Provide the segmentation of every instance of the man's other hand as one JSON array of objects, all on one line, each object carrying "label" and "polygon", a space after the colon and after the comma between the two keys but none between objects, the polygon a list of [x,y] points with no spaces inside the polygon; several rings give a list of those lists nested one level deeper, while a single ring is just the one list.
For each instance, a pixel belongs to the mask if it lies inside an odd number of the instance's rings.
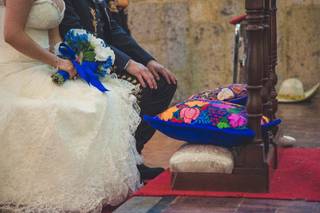
[{"label": "man's other hand", "polygon": [[155,78],[158,80],[160,79],[160,75],[161,75],[165,78],[169,85],[170,84],[177,84],[177,81],[175,75],[169,70],[162,65],[157,62],[158,61],[152,60],[149,63],[148,61],[147,67]]},{"label": "man's other hand", "polygon": [[137,78],[137,79],[143,88],[146,88],[147,84],[151,89],[157,89],[157,84],[153,75],[148,69],[147,67],[146,67],[142,64],[136,62],[130,59],[126,68],[126,71]]}]

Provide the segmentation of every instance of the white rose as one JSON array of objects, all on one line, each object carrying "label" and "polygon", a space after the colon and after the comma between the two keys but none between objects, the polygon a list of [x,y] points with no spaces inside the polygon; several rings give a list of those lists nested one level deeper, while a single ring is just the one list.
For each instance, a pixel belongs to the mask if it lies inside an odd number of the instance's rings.
[{"label": "white rose", "polygon": [[112,59],[112,62],[114,62],[114,60],[115,56],[113,51],[109,47],[105,48],[106,47],[97,46],[95,49],[95,55],[96,53],[95,60],[98,61],[105,61],[107,60],[110,55]]},{"label": "white rose", "polygon": [[115,56],[114,52],[110,47],[106,47],[106,50],[109,52],[109,56],[111,56],[112,61],[112,65],[113,64],[115,60]]},{"label": "white rose", "polygon": [[92,37],[89,37],[90,44],[95,48],[99,47],[103,47],[104,41],[102,39],[94,37],[95,36],[90,36]]}]

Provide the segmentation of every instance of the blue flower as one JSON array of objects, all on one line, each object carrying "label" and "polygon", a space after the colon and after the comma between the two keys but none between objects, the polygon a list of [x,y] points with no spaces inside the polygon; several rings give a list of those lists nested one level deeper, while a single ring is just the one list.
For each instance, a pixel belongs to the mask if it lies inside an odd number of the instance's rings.
[{"label": "blue flower", "polygon": [[198,118],[196,118],[198,119],[194,121],[194,124],[201,124],[199,125],[211,124],[211,121],[209,116],[208,115],[206,111],[202,111]]}]

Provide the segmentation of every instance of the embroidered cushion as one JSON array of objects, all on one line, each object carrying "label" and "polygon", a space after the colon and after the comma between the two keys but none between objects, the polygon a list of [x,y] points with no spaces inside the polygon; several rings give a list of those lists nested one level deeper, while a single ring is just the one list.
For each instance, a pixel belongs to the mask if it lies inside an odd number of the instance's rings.
[{"label": "embroidered cushion", "polygon": [[224,173],[229,174],[233,172],[234,163],[232,153],[228,149],[212,145],[204,145],[186,144],[181,146],[178,151],[174,153],[170,160],[170,168],[171,172],[190,172],[213,173]]},{"label": "embroidered cushion", "polygon": [[246,104],[248,95],[247,89],[247,85],[245,84],[231,84],[224,87],[220,87],[212,90],[206,90],[190,97],[189,99],[196,100],[202,99],[209,100],[216,100],[227,101],[233,103],[244,105]]},{"label": "embroidered cushion", "polygon": [[[155,117],[148,116],[144,116],[144,118],[151,126],[172,138],[185,141],[190,143],[203,144],[211,144],[226,147],[230,147],[240,145],[251,140],[255,135],[254,131],[248,128],[247,124],[248,122],[246,110],[244,106],[222,101],[196,100],[187,100],[177,104]],[[269,123],[267,118],[263,118],[262,121],[264,131],[281,122],[280,120],[275,120]]]}]

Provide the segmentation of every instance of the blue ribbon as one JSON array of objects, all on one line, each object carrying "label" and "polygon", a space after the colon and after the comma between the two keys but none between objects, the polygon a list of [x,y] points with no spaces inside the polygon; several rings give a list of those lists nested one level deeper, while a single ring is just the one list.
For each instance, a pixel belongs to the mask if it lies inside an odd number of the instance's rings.
[{"label": "blue ribbon", "polygon": [[[98,68],[98,64],[99,63],[95,62],[84,61],[80,64],[76,61],[77,55],[75,51],[65,43],[61,43],[59,47],[59,51],[63,57],[68,59],[71,61],[79,76],[89,84],[95,87],[100,91],[104,93],[104,92],[108,91],[101,82],[100,83],[99,77],[95,72]],[[58,73],[59,73],[63,76],[66,81],[70,77],[67,71],[60,70],[59,69]]]}]

